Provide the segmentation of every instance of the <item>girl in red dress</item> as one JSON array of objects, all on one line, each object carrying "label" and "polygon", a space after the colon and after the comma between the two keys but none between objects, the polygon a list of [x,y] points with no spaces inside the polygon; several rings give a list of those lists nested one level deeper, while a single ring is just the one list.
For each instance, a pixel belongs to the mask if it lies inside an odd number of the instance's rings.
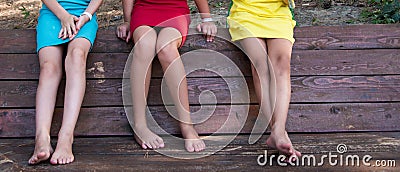
[{"label": "girl in red dress", "polygon": [[[164,147],[163,139],[154,133],[148,128],[145,117],[146,105],[146,99],[149,87],[151,72],[151,64],[156,54],[164,72],[170,67],[173,72],[166,72],[165,77],[170,93],[178,93],[176,94],[171,94],[177,110],[180,128],[185,141],[185,147],[188,152],[201,151],[205,149],[204,141],[200,139],[192,124],[190,116],[186,75],[179,53],[178,48],[182,46],[186,38],[190,21],[190,12],[186,0],[123,0],[124,20],[126,21],[118,27],[116,33],[118,37],[128,42],[131,38],[135,44],[131,67],[130,80],[132,86],[133,110],[133,118],[132,125],[135,132],[135,139],[141,146],[144,149],[150,148],[155,149]],[[205,34],[208,42],[212,41],[217,31],[217,29],[211,18],[208,5],[207,0],[194,0],[201,14],[202,22],[197,26],[198,31]]]}]

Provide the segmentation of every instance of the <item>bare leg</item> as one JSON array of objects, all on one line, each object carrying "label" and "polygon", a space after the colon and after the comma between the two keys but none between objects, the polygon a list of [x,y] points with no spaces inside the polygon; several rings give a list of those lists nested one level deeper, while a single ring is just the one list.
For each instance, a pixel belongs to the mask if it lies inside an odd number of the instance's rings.
[{"label": "bare leg", "polygon": [[150,83],[151,71],[151,65],[155,55],[155,49],[157,36],[155,31],[151,27],[145,26],[141,26],[134,30],[133,37],[135,44],[134,49],[134,53],[131,66],[131,80],[133,104],[133,123],[135,135],[135,139],[139,144],[144,149],[150,148],[155,149],[164,147],[163,139],[154,133],[148,128],[145,114],[146,112],[146,99],[149,88]]},{"label": "bare leg", "polygon": [[51,123],[54,111],[58,86],[60,82],[62,75],[62,58],[63,48],[60,46],[51,46],[43,48],[39,51],[40,71],[40,75],[36,98],[36,131],[35,148],[34,152],[32,156],[27,163],[32,164],[36,164],[40,162],[48,159],[53,152],[50,142],[50,135]]},{"label": "bare leg", "polygon": [[[267,145],[278,150],[287,155],[292,155],[301,156],[300,152],[296,151],[293,147],[285,129],[286,121],[290,99],[290,61],[292,45],[289,41],[282,39],[267,39],[268,49],[266,45],[265,40],[257,38],[247,38],[240,41],[240,42],[253,64],[252,69],[254,85],[258,100],[261,105],[261,113],[267,115],[268,121],[271,117],[271,136],[267,140]],[[268,75],[267,54],[268,50],[268,55],[271,60],[276,77],[276,98],[276,105],[272,116],[271,116],[272,108],[270,103],[268,91],[262,91],[270,89],[268,78],[271,77]],[[262,45],[263,49],[259,50],[260,45]]]},{"label": "bare leg", "polygon": [[91,44],[87,39],[81,38],[76,38],[69,43],[68,48],[67,55],[65,60],[66,82],[65,95],[64,106],[64,110],[62,124],[61,128],[58,134],[58,140],[56,149],[50,161],[53,164],[66,164],[70,163],[74,161],[74,157],[72,152],[73,136],[75,127],[78,117],[83,98],[85,92],[86,80],[85,76],[86,62],[87,57]]},{"label": "bare leg", "polygon": [[[191,152],[195,151],[196,152],[201,151],[205,149],[205,145],[204,141],[200,139],[192,124],[190,116],[188,96],[188,90],[187,86],[186,75],[182,61],[180,59],[180,55],[178,49],[182,42],[181,35],[179,31],[173,28],[165,28],[159,32],[159,36],[157,40],[157,44],[156,48],[158,51],[158,56],[159,60],[164,72],[165,72],[166,82],[177,110],[178,116],[179,121],[180,119],[180,126],[182,134],[185,140],[185,147],[187,151]],[[166,72],[169,67],[172,69],[170,72]]]},{"label": "bare leg", "polygon": [[[256,38],[247,38],[240,41],[240,43],[246,53],[246,55],[250,58],[254,85],[257,99],[260,104],[260,114],[265,116],[262,121],[264,126],[255,126],[257,132],[264,132],[268,124],[272,117],[273,107],[273,96],[271,94],[274,88],[271,88],[271,80],[269,68],[267,61],[267,49],[266,44],[264,39]],[[255,125],[260,125],[259,123]]]},{"label": "bare leg", "polygon": [[267,140],[267,144],[271,147],[275,148],[284,153],[297,156],[301,156],[301,153],[295,150],[292,146],[292,144],[285,129],[290,100],[291,94],[290,69],[290,62],[292,50],[292,43],[285,39],[267,39],[268,53],[275,71],[276,79],[276,84],[277,88],[276,91],[277,97],[275,110],[271,122],[271,135]]}]

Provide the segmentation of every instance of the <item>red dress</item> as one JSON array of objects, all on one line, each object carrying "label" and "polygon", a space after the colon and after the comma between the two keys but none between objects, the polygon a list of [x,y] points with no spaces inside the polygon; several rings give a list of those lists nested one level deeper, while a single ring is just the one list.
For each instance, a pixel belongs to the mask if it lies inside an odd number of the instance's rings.
[{"label": "red dress", "polygon": [[190,23],[190,15],[189,17],[190,12],[189,8],[187,4],[187,0],[136,0],[133,8],[130,26],[132,33],[137,27],[145,25],[149,26],[170,27],[176,28],[181,33],[182,37],[182,46],[186,38],[188,31],[188,27]]}]

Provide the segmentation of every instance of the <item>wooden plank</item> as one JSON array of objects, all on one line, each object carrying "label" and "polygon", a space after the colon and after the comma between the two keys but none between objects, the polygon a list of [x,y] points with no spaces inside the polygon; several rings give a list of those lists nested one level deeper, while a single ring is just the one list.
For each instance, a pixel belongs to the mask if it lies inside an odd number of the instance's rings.
[{"label": "wooden plank", "polygon": [[363,75],[386,74],[396,74],[400,73],[400,49],[370,49],[366,50],[334,50],[302,51],[294,51],[292,55],[291,64],[291,76],[310,75]]},{"label": "wooden plank", "polygon": [[[400,103],[372,103],[350,104],[343,103],[341,104],[291,104],[287,122],[287,130],[290,132],[332,132],[355,131],[400,131],[398,123],[400,120]],[[127,120],[125,110],[121,107],[100,107],[96,108],[82,108],[75,132],[76,136],[98,136],[105,135],[128,136],[132,135],[132,131]],[[215,111],[205,111],[205,113],[193,115],[192,118],[196,129],[199,133],[204,134],[214,133],[222,127],[227,120],[231,110],[235,117],[225,126],[227,130],[220,131],[220,133],[232,133],[234,128],[245,122],[241,133],[250,133],[257,118],[258,110],[258,106],[254,105],[250,105],[247,120],[245,112],[248,106],[240,105],[217,105]],[[34,109],[4,109],[0,111],[0,137],[23,137],[34,136],[35,124],[35,113]],[[166,131],[173,134],[180,134],[177,121],[171,117],[164,107],[160,106],[150,106],[153,117],[161,127]],[[61,125],[62,115],[62,109],[56,108],[51,134],[56,136]],[[190,111],[195,112],[199,110],[200,106],[192,106]],[[207,109],[212,109],[212,106],[203,106]],[[159,129],[155,132],[161,132]]]},{"label": "wooden plank", "polygon": [[[336,172],[346,171],[350,172],[367,171],[380,171],[397,172],[399,167],[372,167],[361,165],[360,167],[354,166],[331,166],[325,157],[325,163],[321,166],[313,167],[315,166],[289,166],[283,167],[274,162],[272,166],[259,166],[257,163],[258,156],[262,155],[262,151],[256,155],[249,155],[215,156],[192,160],[182,160],[173,158],[169,158],[161,155],[154,155],[149,157],[145,154],[137,155],[104,155],[100,154],[94,155],[76,155],[74,163],[67,165],[61,165],[57,166],[51,165],[47,162],[41,164],[36,166],[28,166],[26,162],[30,155],[26,153],[22,155],[20,154],[7,156],[6,158],[12,161],[6,164],[5,171],[117,171],[141,171],[158,172],[169,171],[203,171],[207,172],[230,171],[236,172],[251,171],[281,172],[292,171],[306,172],[313,171],[331,171]],[[398,163],[399,159],[396,160],[395,153],[389,152],[373,152],[368,154],[379,160],[384,159],[393,160]],[[323,155],[327,156],[327,154],[313,154],[319,161]],[[375,164],[376,160],[371,158],[370,164]],[[276,158],[280,155],[274,154]],[[361,159],[364,155],[360,155]]]},{"label": "wooden plank", "polygon": [[[312,50],[302,51],[294,51],[291,63],[291,76],[320,75],[362,75],[385,74],[399,74],[400,68],[400,49],[373,49],[371,50],[322,50],[316,51]],[[0,54],[0,79],[38,79],[40,69],[39,68],[38,60],[36,54]],[[122,78],[128,54],[126,53],[91,53],[88,58],[87,67],[87,78],[91,79],[95,78],[99,79],[104,78]],[[207,63],[212,64],[218,64],[218,58],[222,58],[216,53],[221,53],[234,62],[241,71],[244,76],[251,76],[250,63],[246,56],[242,52],[236,51],[222,51],[208,54],[203,52],[193,52],[191,57],[200,58],[203,56],[213,56],[215,60]],[[220,76],[231,76],[235,68],[231,67],[220,67],[216,65],[212,68],[217,71]],[[198,70],[189,74],[188,77],[214,77],[218,75],[211,72],[207,72],[203,70]],[[158,60],[154,60],[152,74],[153,77],[162,77],[163,73]],[[184,60],[184,63],[187,68],[193,65],[191,60]]]},{"label": "wooden plank", "polygon": [[[291,99],[292,103],[335,102],[377,102],[400,101],[398,94],[400,91],[400,75],[384,75],[380,76],[324,76],[292,77],[292,94]],[[189,100],[190,104],[199,104],[199,95],[203,92],[208,90],[214,93],[218,104],[224,104],[229,103],[238,104],[247,102],[245,94],[247,90],[245,85],[239,78],[225,78],[225,80],[221,78],[188,78]],[[122,106],[122,83],[120,79],[100,79],[98,80],[88,80],[84,100],[83,106]],[[9,108],[14,107],[33,107],[34,105],[37,85],[37,81],[2,81],[0,84],[0,106]],[[163,105],[161,97],[161,79],[155,79],[151,82],[148,100],[149,105]],[[247,77],[246,79],[249,90],[250,100],[251,103],[257,103],[251,78]],[[64,91],[64,81],[62,81],[59,90],[57,98],[57,106],[62,106]],[[213,97],[209,93],[205,92],[204,102],[214,102]],[[231,99],[231,92],[235,94],[233,99]],[[232,86],[230,91],[228,84]]]},{"label": "wooden plank", "polygon": [[[105,171],[117,169],[131,171],[132,169],[140,171],[246,171],[250,170],[259,171],[317,171],[359,171],[360,169],[392,171],[398,171],[398,167],[368,167],[361,164],[361,167],[340,165],[330,166],[329,162],[326,158],[323,166],[319,166],[281,167],[275,163],[271,166],[259,166],[257,163],[257,157],[263,154],[266,149],[269,156],[273,155],[277,156],[276,152],[266,147],[264,143],[266,136],[254,145],[247,144],[247,135],[239,136],[229,145],[222,150],[208,157],[199,159],[186,160],[171,158],[161,155],[151,150],[143,150],[139,148],[132,138],[109,137],[103,138],[76,138],[74,144],[75,162],[65,166],[53,166],[46,162],[36,166],[28,166],[26,162],[30,156],[34,145],[33,139],[2,139],[0,143],[0,161],[5,162],[0,167],[7,171],[20,171],[43,170],[50,171],[54,170],[61,171],[94,171]],[[349,151],[342,156],[353,155],[357,155],[361,157],[365,155],[370,155],[374,158],[369,162],[374,163],[378,160],[395,160],[396,164],[400,160],[399,153],[400,138],[398,133],[389,133],[393,136],[389,137],[381,133],[341,133],[339,134],[320,134],[316,135],[296,134],[289,135],[292,139],[293,145],[305,155],[313,155],[319,159],[322,155],[326,155],[331,151],[333,155],[337,155],[336,148],[337,144],[346,144]]]},{"label": "wooden plank", "polygon": [[295,30],[295,36],[297,43],[295,43],[295,49],[360,49],[383,48],[400,48],[400,24],[394,24],[392,25],[360,25],[338,26],[323,26],[313,27],[315,26],[297,27]]},{"label": "wooden plank", "polygon": [[[8,44],[0,44],[0,53],[13,53],[17,54],[22,53],[36,53],[36,29],[23,29],[19,30],[0,30],[0,39]],[[127,44],[123,41],[120,41],[115,35],[114,30],[99,29],[97,34],[98,36],[93,47],[92,52],[117,52],[115,53],[124,52],[129,52],[133,44]]]},{"label": "wooden plank", "polygon": [[[129,53],[90,53],[88,58],[86,75],[88,79],[110,79],[123,78],[123,74]],[[2,62],[0,65],[0,73],[1,71],[0,79],[39,79],[40,68],[37,55],[35,54],[0,54],[0,59]],[[207,62],[210,64],[215,64],[219,62],[218,57],[227,56],[234,64],[238,64],[238,68],[246,75],[251,76],[251,73],[248,59],[244,56],[242,52],[236,51],[226,51],[219,53],[208,53],[216,58],[214,58]],[[216,66],[211,66],[220,76],[233,76],[234,65],[228,66],[214,65]],[[188,77],[214,77],[219,75],[212,72],[208,72],[204,70],[196,70],[188,75]],[[158,78],[163,77],[163,72],[158,59],[154,59],[153,65],[152,76]],[[183,59],[185,65],[188,65],[187,70],[193,63],[197,62],[190,57],[197,57],[201,58],[205,54],[201,52],[194,53],[188,58]]]},{"label": "wooden plank", "polygon": [[[303,134],[289,133],[293,146],[305,154],[320,154],[329,152],[336,153],[336,146],[339,144],[345,144],[348,148],[347,153],[389,152],[400,152],[400,132],[351,132],[349,133],[335,133]],[[147,152],[150,156],[159,154],[152,150],[144,150],[135,142],[133,137],[122,137],[108,136],[106,137],[89,138],[87,137],[75,137],[75,148],[76,154],[83,155],[93,155],[97,154],[110,155],[136,155],[141,156]],[[265,144],[265,140],[268,138],[269,134],[265,134],[254,144],[248,144],[248,139],[249,135],[237,135],[233,141],[224,149],[215,153],[216,156],[221,155],[254,155],[264,150],[272,150]],[[13,151],[17,154],[22,154],[30,152],[34,145],[34,138],[23,138],[13,139],[1,138],[2,142],[0,144],[0,148],[5,152]],[[229,137],[225,135],[220,136],[210,136],[211,138],[205,138],[206,143],[209,143],[209,147],[215,146],[215,142],[211,142],[210,140]],[[102,148],[100,149],[90,148],[95,145]],[[52,144],[56,143],[56,139],[53,137]],[[239,146],[243,146],[241,148],[231,149]],[[175,151],[168,149],[166,146],[167,151]],[[397,158],[400,158],[397,153]],[[388,157],[391,155],[387,153]],[[19,145],[18,147],[14,145]]]},{"label": "wooden plank", "polygon": [[[356,49],[389,48],[400,48],[400,25],[396,24],[391,25],[366,25],[344,26],[323,26],[299,27],[295,29],[295,37],[297,40],[295,43],[294,49],[310,50],[315,49]],[[8,44],[0,44],[0,53],[35,53],[36,44],[35,41],[35,30],[31,29],[26,29],[24,30],[0,30],[0,39]],[[228,30],[224,28],[220,28],[218,34],[218,39],[213,43],[207,43],[202,35],[199,35],[195,29],[191,29],[189,34],[197,34],[189,37],[182,49],[186,50],[203,48],[207,48],[217,50],[230,50],[238,48],[230,43],[230,39]],[[93,48],[93,52],[130,52],[132,44],[127,44],[115,37],[115,28],[109,29],[100,29],[98,33],[98,37]]]}]

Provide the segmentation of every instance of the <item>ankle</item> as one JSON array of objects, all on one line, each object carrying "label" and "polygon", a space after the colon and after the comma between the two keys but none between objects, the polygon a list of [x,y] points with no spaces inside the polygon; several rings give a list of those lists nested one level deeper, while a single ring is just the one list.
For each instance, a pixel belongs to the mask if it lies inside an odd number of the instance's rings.
[{"label": "ankle", "polygon": [[139,130],[148,129],[148,128],[147,124],[134,124],[133,127],[134,130]]},{"label": "ankle", "polygon": [[67,132],[62,132],[60,131],[58,135],[58,139],[60,140],[60,139],[64,140],[68,140],[72,142],[73,141],[73,137],[74,137],[73,133]]},{"label": "ankle", "polygon": [[272,126],[271,129],[271,135],[282,135],[286,133],[286,131],[285,127]]},{"label": "ankle", "polygon": [[37,140],[41,139],[39,140],[45,140],[49,141],[50,139],[50,134],[49,136],[48,132],[37,132],[35,136],[36,141]]},{"label": "ankle", "polygon": [[180,123],[180,127],[182,131],[183,130],[194,129],[194,126],[192,124]]}]

